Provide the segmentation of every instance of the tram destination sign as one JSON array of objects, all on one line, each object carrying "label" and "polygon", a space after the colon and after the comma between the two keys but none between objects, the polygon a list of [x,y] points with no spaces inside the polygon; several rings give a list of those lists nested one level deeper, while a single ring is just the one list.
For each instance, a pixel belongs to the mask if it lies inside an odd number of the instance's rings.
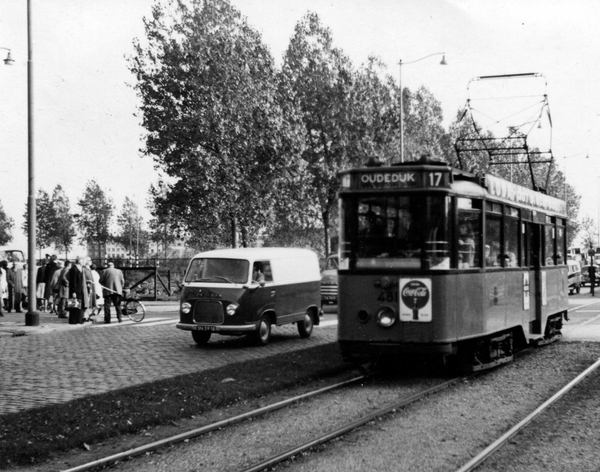
[{"label": "tram destination sign", "polygon": [[563,200],[538,192],[520,186],[491,175],[486,175],[485,179],[488,192],[492,195],[508,201],[530,206],[531,207],[560,214],[566,214],[566,205]]},{"label": "tram destination sign", "polygon": [[449,173],[442,171],[389,170],[384,171],[370,172],[362,172],[355,175],[354,187],[358,189],[394,189],[417,188],[447,188],[450,186],[449,181]]}]

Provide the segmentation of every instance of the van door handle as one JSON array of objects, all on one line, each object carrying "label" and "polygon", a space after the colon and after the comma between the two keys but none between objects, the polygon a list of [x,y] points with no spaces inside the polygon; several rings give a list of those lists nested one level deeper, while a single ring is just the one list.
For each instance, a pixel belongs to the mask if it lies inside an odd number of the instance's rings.
[{"label": "van door handle", "polygon": [[271,292],[271,297],[274,297],[276,293],[275,289],[274,291],[273,289]]}]

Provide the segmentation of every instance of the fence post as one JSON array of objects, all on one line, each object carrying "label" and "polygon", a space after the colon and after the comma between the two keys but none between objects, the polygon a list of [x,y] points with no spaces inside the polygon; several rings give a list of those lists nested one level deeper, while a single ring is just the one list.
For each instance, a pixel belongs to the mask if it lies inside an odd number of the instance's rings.
[{"label": "fence post", "polygon": [[157,301],[157,275],[158,269],[157,264],[157,260],[158,259],[154,258],[154,301]]}]

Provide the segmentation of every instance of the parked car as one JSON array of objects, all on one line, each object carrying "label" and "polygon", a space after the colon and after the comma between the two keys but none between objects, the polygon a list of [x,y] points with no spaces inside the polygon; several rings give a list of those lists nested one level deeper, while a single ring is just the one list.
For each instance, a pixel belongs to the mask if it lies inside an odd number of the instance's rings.
[{"label": "parked car", "polygon": [[209,251],[198,254],[192,258],[185,275],[180,301],[180,322],[175,326],[180,329],[190,331],[195,342],[201,345],[207,343],[213,332],[223,335],[251,335],[261,345],[266,345],[270,339],[272,326],[296,322],[300,337],[310,337],[314,325],[318,325],[320,321],[320,271],[318,258],[315,252],[305,249],[283,248],[241,248]]},{"label": "parked car", "polygon": [[[581,286],[591,285],[590,282],[588,268],[589,270],[589,265],[584,265],[581,269]],[[595,286],[599,286],[600,285],[599,274],[598,266],[596,266],[596,273]]]},{"label": "parked car", "polygon": [[582,275],[581,266],[579,262],[572,260],[567,260],[568,274],[568,281],[569,293],[572,294],[574,290],[576,293],[580,293],[580,288],[582,285]]},{"label": "parked car", "polygon": [[321,275],[321,306],[324,311],[326,307],[333,307],[338,305],[338,277],[337,272],[339,264],[339,259],[338,254],[332,254],[327,257],[324,269]]}]

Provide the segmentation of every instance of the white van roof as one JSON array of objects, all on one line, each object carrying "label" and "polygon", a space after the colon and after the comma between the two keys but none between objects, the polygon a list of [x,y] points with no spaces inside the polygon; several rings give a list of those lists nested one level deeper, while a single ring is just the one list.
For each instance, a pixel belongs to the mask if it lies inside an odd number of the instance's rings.
[{"label": "white van roof", "polygon": [[291,248],[279,248],[267,247],[265,248],[243,248],[214,250],[200,253],[195,255],[193,259],[202,258],[243,259],[251,261],[269,260],[271,264],[275,285],[308,282],[316,281],[320,283],[321,277],[317,253],[309,249]]},{"label": "white van roof", "polygon": [[202,252],[195,255],[194,258],[205,257],[211,257],[229,259],[237,259],[242,258],[251,260],[266,259],[283,259],[309,257],[317,257],[316,253],[312,250],[299,248],[265,247],[259,248],[242,248],[220,249]]}]

